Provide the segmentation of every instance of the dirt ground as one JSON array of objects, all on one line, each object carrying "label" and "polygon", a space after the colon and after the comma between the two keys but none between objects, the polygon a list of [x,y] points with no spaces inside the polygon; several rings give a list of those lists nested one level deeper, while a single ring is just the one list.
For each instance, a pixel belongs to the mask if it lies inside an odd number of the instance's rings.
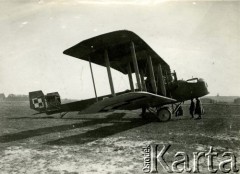
[{"label": "dirt ground", "polygon": [[[204,105],[206,113],[202,120],[196,120],[190,119],[188,112],[188,106],[183,106],[184,112],[184,116],[178,118],[174,117],[171,121],[164,123],[157,122],[154,118],[150,118],[144,121],[139,116],[140,111],[130,111],[88,115],[78,115],[76,112],[67,114],[64,119],[60,119],[58,115],[49,116],[43,115],[31,115],[35,112],[30,110],[28,102],[0,102],[0,173],[70,173],[142,173],[143,163],[143,153],[142,148],[152,143],[161,144],[172,144],[167,155],[167,161],[171,161],[171,157],[178,151],[186,152],[192,159],[192,153],[198,151],[209,151],[210,146],[221,155],[225,151],[233,152],[237,157],[237,164],[239,169],[240,153],[240,106],[234,105]],[[200,162],[200,172],[207,173],[206,160],[202,159]],[[159,166],[158,165],[159,173],[168,173]],[[220,159],[219,157],[214,164],[216,167]]]}]

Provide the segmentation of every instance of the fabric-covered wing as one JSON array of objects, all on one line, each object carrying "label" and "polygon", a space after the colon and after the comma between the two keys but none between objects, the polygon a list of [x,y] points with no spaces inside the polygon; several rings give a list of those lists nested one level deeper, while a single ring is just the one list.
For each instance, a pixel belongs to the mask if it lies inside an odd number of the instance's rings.
[{"label": "fabric-covered wing", "polygon": [[[83,41],[72,47],[68,49],[63,52],[64,54],[78,58],[84,60],[89,61],[89,59],[94,63],[100,65],[105,66],[104,57],[104,50],[107,49],[109,57],[111,68],[115,69],[127,75],[127,66],[128,62],[132,60],[130,48],[130,43],[133,42],[135,46],[135,50],[139,67],[140,69],[146,67],[147,56],[151,56],[152,58],[153,65],[161,64],[163,70],[163,74],[169,74],[171,73],[169,65],[144,41],[140,37],[134,33],[130,31],[124,30],[119,30],[121,31],[116,31],[97,36]],[[132,66],[132,73],[134,73],[134,69]]]},{"label": "fabric-covered wing", "polygon": [[116,110],[131,110],[138,109],[144,107],[151,107],[174,103],[176,102],[176,100],[166,97],[146,92],[130,92],[125,94],[119,95],[115,97],[105,99],[96,103],[95,103],[86,109],[80,112],[81,113],[91,113],[104,112]]}]

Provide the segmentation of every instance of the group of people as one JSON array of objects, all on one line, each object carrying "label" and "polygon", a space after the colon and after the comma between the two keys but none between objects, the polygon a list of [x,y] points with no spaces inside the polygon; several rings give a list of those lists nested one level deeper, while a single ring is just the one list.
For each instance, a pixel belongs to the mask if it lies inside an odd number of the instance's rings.
[{"label": "group of people", "polygon": [[190,112],[191,117],[194,118],[194,114],[196,114],[199,116],[195,119],[201,119],[202,117],[202,113],[203,111],[201,102],[198,97],[197,99],[196,97],[196,106],[193,100],[192,98],[191,101],[191,102],[189,110]]}]

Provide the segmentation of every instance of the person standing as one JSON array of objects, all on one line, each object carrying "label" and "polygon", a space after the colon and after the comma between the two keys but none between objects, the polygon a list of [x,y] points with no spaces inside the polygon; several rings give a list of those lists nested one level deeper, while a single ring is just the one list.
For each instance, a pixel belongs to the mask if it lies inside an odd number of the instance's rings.
[{"label": "person standing", "polygon": [[201,119],[202,117],[201,118],[202,110],[202,106],[201,102],[197,97],[196,99],[196,103],[195,114],[199,115],[198,116],[197,119]]},{"label": "person standing", "polygon": [[190,112],[191,118],[194,118],[195,104],[192,98],[191,101],[191,102],[189,110]]}]

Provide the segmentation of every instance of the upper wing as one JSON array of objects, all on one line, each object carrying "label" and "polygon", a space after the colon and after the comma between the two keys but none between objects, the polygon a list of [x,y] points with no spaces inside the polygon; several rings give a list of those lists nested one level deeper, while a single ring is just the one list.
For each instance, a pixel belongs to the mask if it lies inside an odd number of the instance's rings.
[{"label": "upper wing", "polygon": [[104,112],[114,110],[131,110],[138,109],[144,107],[151,107],[163,105],[172,103],[176,102],[176,100],[166,97],[146,92],[131,92],[120,95],[116,96],[117,97],[108,98],[93,104],[84,110],[79,113],[91,113]]},{"label": "upper wing", "polygon": [[[169,65],[165,61],[145,42],[137,35],[131,31],[123,30],[119,30],[121,31],[116,31],[97,36],[83,41],[72,47],[68,49],[63,52],[64,54],[78,58],[84,60],[89,61],[89,57],[93,63],[100,65],[105,66],[104,57],[104,50],[107,49],[108,51],[109,59],[111,67],[127,75],[127,66],[128,62],[132,60],[131,56],[130,45],[131,42],[134,42],[137,59],[139,68],[144,68],[145,70],[146,64],[147,56],[151,56],[153,65],[157,65],[160,63],[162,67],[163,74],[169,74],[171,73]],[[132,73],[134,73],[134,69],[132,66]]]}]

